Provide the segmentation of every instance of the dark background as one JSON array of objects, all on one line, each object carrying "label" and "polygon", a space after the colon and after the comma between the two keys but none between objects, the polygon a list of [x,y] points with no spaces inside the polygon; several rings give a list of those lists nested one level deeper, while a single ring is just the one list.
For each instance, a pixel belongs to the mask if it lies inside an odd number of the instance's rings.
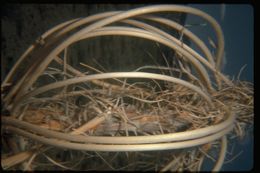
[{"label": "dark background", "polygon": [[[1,7],[2,11],[1,25],[2,33],[1,70],[1,74],[2,80],[6,75],[15,62],[29,46],[35,42],[35,40],[45,32],[55,26],[69,20],[81,17],[86,17],[98,13],[111,11],[126,10],[144,6],[144,4],[64,4],[8,4]],[[71,61],[70,64],[79,68],[79,62],[87,63],[92,66],[96,66],[96,61],[106,68],[107,71],[131,71],[143,65],[154,65],[156,63],[164,65],[164,61],[160,52],[165,52],[167,57],[173,56],[174,52],[164,46],[159,47],[153,42],[143,39],[124,36],[103,36],[101,37],[93,38],[73,44],[68,51],[68,55]],[[177,21],[183,24],[185,20],[186,14],[176,13],[167,14],[165,13],[160,15]],[[179,35],[173,30],[168,30],[164,27],[165,31],[175,35]]]},{"label": "dark background", "polygon": [[[190,4],[189,6],[199,9],[207,13],[217,20],[221,27],[223,31],[225,39],[225,50],[226,54],[224,63],[222,65],[222,69],[224,73],[228,75],[232,78],[237,79],[237,76],[241,68],[246,64],[245,68],[242,72],[240,76],[240,80],[250,81],[250,82],[254,83],[254,25],[254,10],[253,6],[246,4],[212,4],[208,5],[194,4]],[[235,170],[240,171],[251,170],[253,167],[254,161],[253,157],[254,153],[254,140],[253,131],[250,131],[246,136],[243,141],[236,141],[235,144],[234,155],[235,155],[242,151],[242,154],[235,160],[228,164],[224,164],[222,171],[233,171]],[[208,43],[208,39],[206,36],[212,31],[205,27],[191,27],[190,30]],[[186,24],[201,23],[203,22],[197,18],[193,16],[188,15],[186,22]],[[227,150],[230,151],[231,149],[231,144]],[[231,158],[229,154],[227,160]],[[215,41],[213,36],[213,41]]]}]

